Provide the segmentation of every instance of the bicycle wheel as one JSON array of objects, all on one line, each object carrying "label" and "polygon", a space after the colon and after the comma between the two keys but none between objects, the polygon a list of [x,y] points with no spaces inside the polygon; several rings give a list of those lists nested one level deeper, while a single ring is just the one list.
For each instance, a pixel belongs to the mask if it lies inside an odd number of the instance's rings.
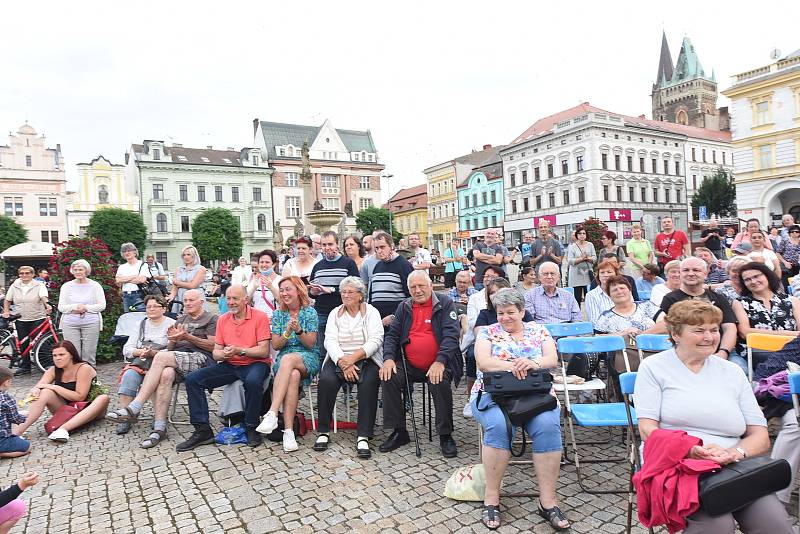
[{"label": "bicycle wheel", "polygon": [[34,360],[38,368],[43,372],[53,366],[52,350],[55,343],[55,339],[52,333],[48,331],[36,344],[31,352]]},{"label": "bicycle wheel", "polygon": [[14,340],[12,331],[6,328],[0,328],[0,358],[11,360],[13,363],[15,352]]}]

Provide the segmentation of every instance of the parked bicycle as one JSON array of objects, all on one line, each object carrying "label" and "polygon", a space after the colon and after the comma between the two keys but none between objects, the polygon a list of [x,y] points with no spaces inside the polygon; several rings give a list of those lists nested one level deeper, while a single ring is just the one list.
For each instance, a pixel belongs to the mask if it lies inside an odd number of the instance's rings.
[{"label": "parked bicycle", "polygon": [[[29,335],[19,340],[13,324],[20,316],[13,315],[6,319],[0,319],[0,358],[10,360],[10,367],[18,366],[23,357],[28,356],[42,372],[53,366],[52,348],[60,339],[51,317],[47,316],[43,322],[31,331]],[[22,351],[22,346],[27,342],[27,346]]]}]

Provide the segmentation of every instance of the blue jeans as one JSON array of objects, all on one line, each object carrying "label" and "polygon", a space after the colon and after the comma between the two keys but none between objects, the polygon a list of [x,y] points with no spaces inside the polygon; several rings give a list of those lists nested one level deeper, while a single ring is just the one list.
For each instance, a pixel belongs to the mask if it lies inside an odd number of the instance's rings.
[{"label": "blue jeans", "polygon": [[190,420],[192,424],[209,424],[208,403],[205,390],[209,390],[230,384],[238,380],[243,382],[245,393],[245,423],[247,427],[255,428],[259,423],[264,382],[270,371],[270,366],[265,362],[257,362],[243,366],[235,366],[224,362],[192,372],[186,376],[185,381],[190,414]]},{"label": "blue jeans", "polygon": [[[738,366],[744,371],[745,375],[749,375],[748,363],[747,358],[740,355],[735,351],[728,357],[728,361],[734,363]],[[754,371],[756,366],[754,362]]]},{"label": "blue jeans", "polygon": [[318,320],[317,343],[320,355],[320,360],[321,362],[325,360],[327,353],[324,345],[326,330],[327,323],[329,314],[323,314],[318,312]]},{"label": "blue jeans", "polygon": [[465,374],[468,379],[475,379],[477,375],[477,371],[476,360],[474,350],[474,342],[466,349],[464,357],[465,359]]},{"label": "blue jeans", "polygon": [[118,389],[118,394],[132,397],[136,396],[145,376],[132,369],[128,369],[122,376]]},{"label": "blue jeans", "polygon": [[123,313],[127,313],[131,311],[145,311],[144,303],[140,292],[136,291],[137,292],[123,292],[122,296],[123,300]]},{"label": "blue jeans", "polygon": [[[483,444],[489,447],[511,451],[511,446],[505,416],[497,405],[485,391],[481,397],[481,407],[486,409],[482,411],[477,408],[477,393],[473,393],[470,398],[473,415],[484,431]],[[531,438],[533,453],[561,452],[562,444],[560,424],[560,409],[557,407],[552,410],[541,413],[530,420],[525,426],[525,430]],[[516,426],[512,432],[515,436]]]}]

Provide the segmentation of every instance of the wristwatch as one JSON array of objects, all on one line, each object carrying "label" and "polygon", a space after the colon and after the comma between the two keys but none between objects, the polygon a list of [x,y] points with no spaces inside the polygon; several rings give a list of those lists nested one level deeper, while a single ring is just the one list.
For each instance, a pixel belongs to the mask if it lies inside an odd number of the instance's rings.
[{"label": "wristwatch", "polygon": [[246,350],[242,348],[241,350],[240,348],[239,355],[241,356],[245,356],[246,354]]},{"label": "wristwatch", "polygon": [[735,447],[734,450],[735,450],[741,455],[743,459],[747,457],[746,451],[741,447]]}]

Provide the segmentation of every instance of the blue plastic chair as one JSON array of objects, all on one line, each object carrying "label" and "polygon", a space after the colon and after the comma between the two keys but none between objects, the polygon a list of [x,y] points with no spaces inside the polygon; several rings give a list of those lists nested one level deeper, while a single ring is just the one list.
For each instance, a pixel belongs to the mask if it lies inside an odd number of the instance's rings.
[{"label": "blue plastic chair", "polygon": [[[627,524],[627,528],[626,532],[630,532],[632,523],[634,490],[632,480],[633,474],[641,468],[636,433],[638,423],[634,409],[631,404],[631,397],[634,391],[637,374],[636,372],[627,372],[620,375],[619,379],[625,408],[628,428],[628,442],[630,454],[629,458],[630,464],[630,473],[628,491]],[[648,532],[654,532],[651,527]]]},{"label": "blue plastic chair", "polygon": [[651,291],[642,290],[638,290],[639,301],[649,301],[651,297]]},{"label": "blue plastic chair", "polygon": [[578,322],[576,323],[554,323],[542,325],[548,330],[552,337],[557,338],[586,335],[590,335],[594,333],[593,325],[589,322]]},{"label": "blue plastic chair", "polygon": [[563,289],[569,292],[574,296],[574,288],[572,287],[567,286],[565,287],[560,288]]},{"label": "blue plastic chair", "polygon": [[[579,485],[585,492],[593,494],[625,493],[629,491],[623,488],[605,489],[588,488],[584,482],[580,466],[579,452],[574,429],[574,424],[585,427],[629,428],[629,419],[625,403],[574,404],[570,402],[569,395],[565,395],[565,405],[567,413],[567,420],[573,449],[574,459]],[[572,337],[559,339],[557,343],[559,354],[577,354],[622,351],[628,369],[629,367],[625,340],[620,336],[596,336],[592,337]],[[590,460],[596,463],[615,462],[621,458],[597,458]],[[566,381],[566,369],[562,361],[562,373]],[[626,386],[630,386],[627,382],[630,378],[626,378]]]},{"label": "blue plastic chair", "polygon": [[638,334],[635,339],[640,361],[645,358],[643,351],[654,352],[660,352],[674,348],[667,334]]}]

